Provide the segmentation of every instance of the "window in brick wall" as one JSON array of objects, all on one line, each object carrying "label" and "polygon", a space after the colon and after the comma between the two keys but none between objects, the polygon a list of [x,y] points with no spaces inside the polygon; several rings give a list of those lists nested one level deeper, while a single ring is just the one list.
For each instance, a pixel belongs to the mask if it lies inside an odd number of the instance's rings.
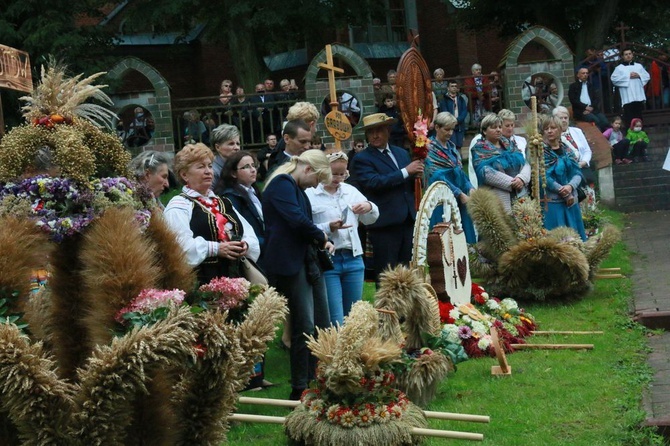
[{"label": "window in brick wall", "polygon": [[383,0],[384,8],[379,10],[376,14],[372,15],[366,26],[354,26],[350,27],[351,44],[360,43],[405,42],[407,39],[407,32],[405,0]]}]

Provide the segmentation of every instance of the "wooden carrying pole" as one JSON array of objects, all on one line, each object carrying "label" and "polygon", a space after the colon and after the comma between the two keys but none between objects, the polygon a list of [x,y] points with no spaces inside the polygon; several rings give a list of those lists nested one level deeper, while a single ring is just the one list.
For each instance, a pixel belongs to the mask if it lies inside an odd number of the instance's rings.
[{"label": "wooden carrying pole", "polygon": [[[490,423],[490,417],[483,415],[477,415],[457,413],[430,411],[424,411],[425,418],[458,421],[463,421],[483,423]],[[267,405],[280,407],[293,408],[297,407],[301,402],[297,401],[266,398],[244,397],[239,397],[238,401],[240,404]]]},{"label": "wooden carrying pole", "polygon": [[[483,441],[483,434],[467,432],[420,428],[412,428],[411,434],[416,435],[443,438],[461,439],[466,440]],[[262,423],[279,424],[283,424],[286,418],[282,417],[258,415],[244,414],[232,414],[227,417],[228,421],[249,422]]]},{"label": "wooden carrying pole", "polygon": [[530,331],[534,335],[582,335],[601,334],[605,333],[602,331]]},{"label": "wooden carrying pole", "polygon": [[531,349],[552,350],[566,349],[573,350],[592,350],[595,346],[592,344],[511,344],[511,347],[517,350]]}]

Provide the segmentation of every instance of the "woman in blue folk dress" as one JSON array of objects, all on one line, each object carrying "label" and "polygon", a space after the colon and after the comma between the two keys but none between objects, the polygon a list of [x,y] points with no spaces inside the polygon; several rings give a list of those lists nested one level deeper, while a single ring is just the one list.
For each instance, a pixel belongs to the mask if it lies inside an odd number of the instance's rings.
[{"label": "woman in blue folk dress", "polygon": [[[454,144],[450,140],[458,121],[450,112],[441,112],[436,117],[434,122],[436,133],[430,140],[428,155],[426,159],[424,173],[428,185],[440,180],[446,183],[454,195],[458,203],[461,219],[467,243],[476,243],[476,235],[473,223],[466,208],[470,192],[474,189],[467,175],[463,169],[460,155]],[[435,211],[431,219],[431,226],[442,220],[443,207],[439,206]]]},{"label": "woman in blue folk dress", "polygon": [[582,180],[582,174],[578,163],[572,151],[561,141],[561,125],[557,118],[552,116],[545,119],[542,123],[542,131],[544,142],[544,159],[546,171],[546,189],[543,194],[547,200],[547,208],[543,207],[545,228],[549,230],[563,226],[569,227],[578,232],[582,240],[587,240],[577,195],[577,188]]}]

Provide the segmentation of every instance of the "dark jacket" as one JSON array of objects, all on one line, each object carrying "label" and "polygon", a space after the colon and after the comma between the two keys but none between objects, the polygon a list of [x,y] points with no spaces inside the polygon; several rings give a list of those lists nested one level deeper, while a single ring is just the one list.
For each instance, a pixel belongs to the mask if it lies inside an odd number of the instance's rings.
[{"label": "dark jacket", "polygon": [[414,184],[416,180],[411,176],[404,180],[401,170],[411,162],[408,152],[396,146],[388,145],[398,163],[398,168],[391,158],[383,154],[376,148],[370,146],[356,155],[353,164],[353,176],[365,196],[379,207],[380,215],[378,219],[370,228],[380,228],[403,223],[409,218],[415,219],[416,215],[414,196]]},{"label": "dark jacket", "polygon": [[304,265],[308,246],[314,243],[321,247],[325,244],[326,238],[325,233],[313,224],[311,204],[304,191],[299,187],[291,176],[286,174],[282,174],[275,177],[268,185],[264,191],[262,200],[265,223],[265,242],[262,248],[259,263],[265,272],[271,275],[291,276],[297,274]]},{"label": "dark jacket", "polygon": [[[580,100],[582,85],[581,81],[577,81],[569,85],[568,98],[572,106],[573,114],[573,119],[582,121],[587,104],[582,103]],[[596,113],[600,111],[600,98],[599,91],[592,86],[590,82],[587,82],[587,90],[591,101],[591,105]]]},{"label": "dark jacket", "polygon": [[[229,199],[238,214],[245,218],[253,228],[255,233],[259,240],[259,244],[262,246],[265,235],[265,227],[263,219],[254,205],[246,190],[239,185],[234,185],[236,186],[226,188],[223,192],[223,196]],[[259,194],[259,199],[261,198]]]}]

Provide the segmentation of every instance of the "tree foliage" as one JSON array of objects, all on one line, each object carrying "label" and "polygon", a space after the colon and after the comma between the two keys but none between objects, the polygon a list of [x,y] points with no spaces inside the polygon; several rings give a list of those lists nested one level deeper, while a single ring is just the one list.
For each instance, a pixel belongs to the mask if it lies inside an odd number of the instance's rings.
[{"label": "tree foliage", "polygon": [[[89,25],[79,20],[84,17],[95,17],[100,15],[99,8],[104,4],[104,0],[51,0],[47,2],[41,2],[21,0],[0,0],[0,43],[29,53],[33,72],[33,79],[38,79],[40,67],[46,62],[48,55],[55,56],[69,67],[72,72],[91,74],[97,71],[102,71],[110,65],[110,50],[113,36],[105,34],[103,28]],[[20,118],[18,98],[22,93],[4,90],[2,96],[5,121],[9,127],[20,123]]]},{"label": "tree foliage", "polygon": [[265,0],[163,0],[159,2],[152,0],[135,0],[130,2],[127,17],[131,26],[142,26],[151,25],[156,32],[181,30],[184,34],[198,22],[206,25],[205,37],[213,42],[221,42],[227,44],[231,51],[238,80],[244,83],[254,83],[268,74],[262,58],[266,55],[301,48],[316,48],[331,41],[333,30],[366,22],[370,12],[381,5],[381,0],[364,0],[352,2],[345,0],[283,0],[279,2],[269,2]]},{"label": "tree foliage", "polygon": [[501,35],[512,36],[517,34],[530,26],[538,25],[545,26],[563,37],[579,59],[589,47],[600,47],[620,41],[620,32],[616,29],[619,23],[623,22],[630,28],[626,33],[626,40],[656,45],[667,46],[670,33],[670,11],[665,0],[631,0],[624,2],[620,0],[609,0],[605,2],[598,0],[547,0],[540,2],[530,2],[523,0],[494,1],[490,0],[451,0],[456,9],[455,16],[457,25],[474,30],[490,29],[492,24],[499,28]]}]

